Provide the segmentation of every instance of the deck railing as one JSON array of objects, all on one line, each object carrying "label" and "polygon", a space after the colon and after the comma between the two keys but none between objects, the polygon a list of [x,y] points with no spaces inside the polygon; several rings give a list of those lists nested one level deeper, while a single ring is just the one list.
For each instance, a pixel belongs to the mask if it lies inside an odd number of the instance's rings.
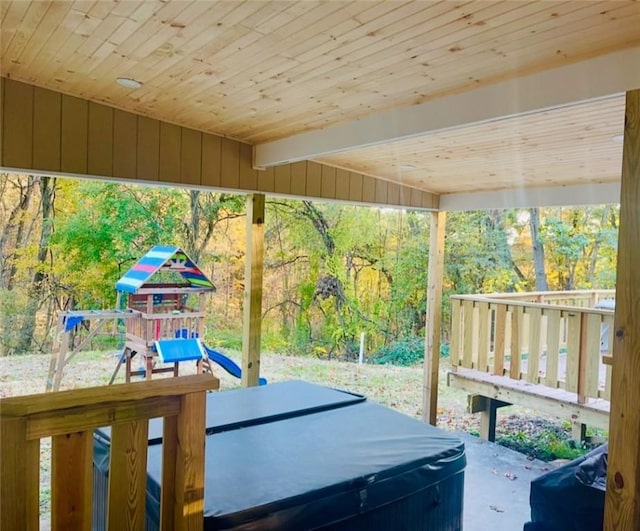
[{"label": "deck railing", "polygon": [[611,354],[614,311],[594,308],[601,300],[614,298],[614,290],[493,294],[485,295],[455,295],[451,297],[452,326],[450,343],[451,361],[454,368],[460,366],[555,388],[560,388],[576,393],[578,403],[587,403],[589,399],[610,399],[611,367],[605,361]]},{"label": "deck railing", "polygon": [[164,417],[163,439],[161,521],[161,530],[201,530],[203,525],[204,493],[204,451],[206,391],[217,387],[218,381],[208,374],[142,382],[9,398],[0,400],[0,529],[39,530],[39,495],[40,439],[52,436],[51,479],[51,530],[56,531],[90,530],[92,525],[93,435],[94,428],[111,426],[111,446],[108,493],[107,525],[109,530],[143,530],[145,525],[145,505],[147,458],[148,418]]}]

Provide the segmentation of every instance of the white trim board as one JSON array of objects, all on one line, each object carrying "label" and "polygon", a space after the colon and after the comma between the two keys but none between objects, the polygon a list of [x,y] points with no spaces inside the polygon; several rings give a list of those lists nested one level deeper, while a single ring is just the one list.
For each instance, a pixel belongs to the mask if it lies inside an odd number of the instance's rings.
[{"label": "white trim board", "polygon": [[441,194],[439,206],[442,211],[459,211],[537,207],[574,206],[608,204],[618,204],[620,200],[620,183],[606,183],[536,188],[514,188],[494,191],[463,193]]},{"label": "white trim board", "polygon": [[466,92],[436,99],[420,104],[378,113],[360,120],[352,121],[254,146],[254,167],[263,168],[304,160],[309,160],[327,155],[449,130],[474,124],[479,124],[612,96],[640,87],[640,46],[560,67],[512,79]]}]

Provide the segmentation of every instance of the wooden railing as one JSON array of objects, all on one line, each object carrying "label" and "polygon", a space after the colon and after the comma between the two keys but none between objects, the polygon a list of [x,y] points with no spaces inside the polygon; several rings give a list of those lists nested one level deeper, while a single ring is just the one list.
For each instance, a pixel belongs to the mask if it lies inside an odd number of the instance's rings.
[{"label": "wooden railing", "polygon": [[161,510],[161,530],[201,530],[203,526],[204,488],[204,453],[206,390],[218,387],[218,381],[208,374],[135,383],[8,398],[0,401],[0,530],[39,530],[39,485],[40,439],[52,436],[51,481],[52,531],[90,530],[92,524],[93,432],[95,428],[111,426],[111,441],[108,495],[107,524],[109,530],[143,530],[145,525],[145,503],[147,459],[148,419],[164,416]]},{"label": "wooden railing", "polygon": [[585,404],[590,398],[610,400],[611,366],[603,362],[611,355],[614,310],[592,308],[601,300],[614,298],[614,290],[585,291],[476,295],[455,295],[451,297],[452,325],[450,347],[452,367],[463,367],[512,378],[576,393],[578,403]]}]

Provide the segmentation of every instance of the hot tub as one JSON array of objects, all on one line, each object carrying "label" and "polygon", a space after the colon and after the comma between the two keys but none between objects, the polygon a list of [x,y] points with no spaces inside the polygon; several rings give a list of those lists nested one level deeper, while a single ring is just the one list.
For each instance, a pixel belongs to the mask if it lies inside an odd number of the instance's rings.
[{"label": "hot tub", "polygon": [[[370,401],[364,397],[299,381],[294,381],[247,389],[210,393],[207,398],[204,530],[366,530],[457,530],[462,528],[464,445],[459,439],[445,432]],[[147,496],[147,530],[159,529],[159,515],[162,420],[150,421],[149,437]],[[99,430],[95,433],[94,474],[94,529],[105,529],[109,431]]]}]

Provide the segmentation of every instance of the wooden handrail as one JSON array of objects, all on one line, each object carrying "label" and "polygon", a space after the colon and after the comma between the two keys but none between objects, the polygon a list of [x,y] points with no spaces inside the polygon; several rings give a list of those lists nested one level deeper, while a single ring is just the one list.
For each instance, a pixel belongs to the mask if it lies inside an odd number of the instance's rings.
[{"label": "wooden handrail", "polygon": [[586,312],[599,315],[613,315],[614,310],[570,305],[564,305],[545,303],[511,300],[507,297],[502,297],[483,295],[451,295],[449,299],[465,301],[484,302],[495,304],[503,303],[512,306],[518,306],[532,308],[540,308],[544,310],[552,309],[557,310]]},{"label": "wooden handrail", "polygon": [[201,530],[203,526],[204,494],[204,455],[206,390],[219,388],[219,381],[208,374],[199,375],[9,398],[0,400],[0,529],[38,530],[39,526],[39,482],[40,438],[52,436],[52,530],[90,530],[92,518],[93,432],[95,428],[111,426],[111,439],[107,525],[109,530],[143,530],[145,523],[146,464],[148,419],[164,416],[161,516],[162,531]]},{"label": "wooden handrail", "polygon": [[[614,310],[553,303],[549,300],[574,301],[579,298],[593,302],[598,296],[609,297],[614,293],[609,290],[591,290],[579,292],[544,292],[516,294],[451,295],[452,334],[450,346],[452,366],[470,368],[501,376],[506,375],[515,380],[522,380],[554,388],[561,387],[576,394],[578,403],[584,403],[593,398],[610,399],[610,366],[602,361],[602,354],[611,354],[612,339],[610,335],[605,352],[601,352],[601,333],[605,324],[612,333]],[[599,380],[604,374],[604,388]],[[517,300],[517,297],[536,300]]]},{"label": "wooden handrail", "polygon": [[[596,290],[579,290],[557,291],[516,292],[492,293],[482,295],[483,297],[505,299],[528,299],[532,298],[555,299],[564,299],[568,298],[581,299],[590,299],[594,297],[611,298],[615,296],[615,289],[598,289]],[[457,297],[466,295],[454,295]],[[469,295],[473,297],[477,295]]]}]

